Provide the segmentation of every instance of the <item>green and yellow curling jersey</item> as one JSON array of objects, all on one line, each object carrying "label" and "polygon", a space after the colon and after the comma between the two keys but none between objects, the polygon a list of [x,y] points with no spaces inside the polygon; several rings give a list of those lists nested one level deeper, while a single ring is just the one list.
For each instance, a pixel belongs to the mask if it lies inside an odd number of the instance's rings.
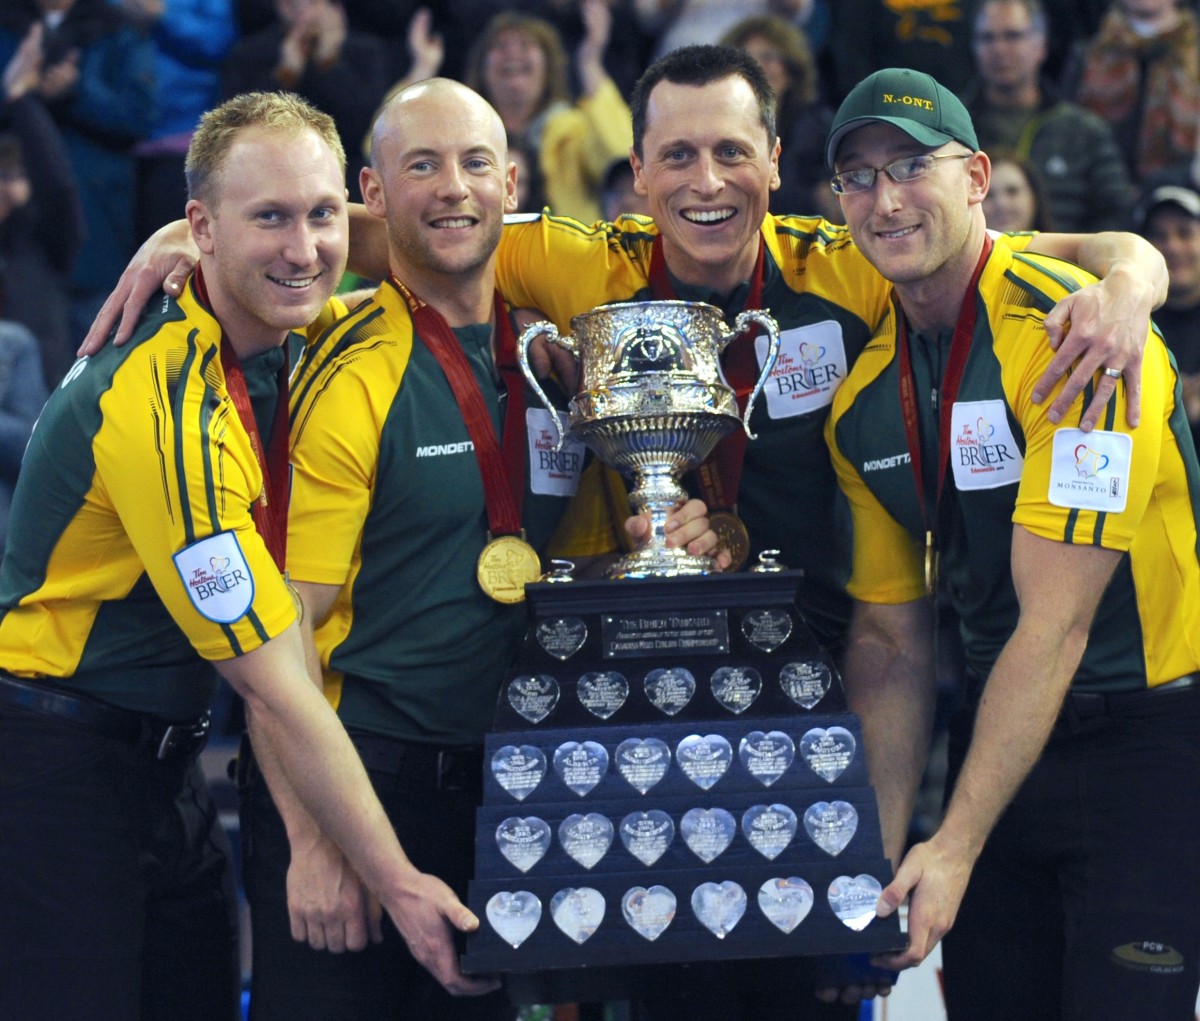
[{"label": "green and yellow curling jersey", "polygon": [[[1100,546],[1125,553],[1099,606],[1075,684],[1082,690],[1125,690],[1167,682],[1200,668],[1200,471],[1182,407],[1174,363],[1156,331],[1148,337],[1143,365],[1141,425],[1131,431],[1126,424],[1124,388],[1121,384],[1098,428],[1086,434],[1076,427],[1093,393],[1091,383],[1057,427],[1029,397],[1051,358],[1043,318],[1057,300],[1093,279],[1067,262],[1014,253],[999,244],[992,252],[979,284],[979,315],[962,381],[951,415],[948,467],[938,529],[943,589],[961,617],[969,662],[979,676],[986,676],[1017,622],[1018,606],[1009,568],[1013,524],[1050,540]],[[890,312],[836,397],[828,433],[839,475],[854,510],[856,545],[851,593],[867,602],[894,603],[922,597],[925,578],[915,544],[923,544],[924,524],[901,411],[896,345],[897,319]],[[949,336],[910,338],[927,502],[932,505],[938,428],[933,400],[949,348]]]},{"label": "green and yellow curling jersey", "polygon": [[[289,571],[295,580],[341,587],[335,606],[316,631],[330,697],[346,725],[413,741],[443,744],[478,743],[491,723],[500,685],[525,633],[526,606],[498,604],[483,593],[476,579],[476,562],[489,537],[481,472],[468,432],[442,369],[415,331],[407,303],[394,285],[385,282],[371,299],[325,333],[309,350],[292,384],[293,490],[289,530]],[[543,550],[578,484],[585,451],[574,441],[555,453],[550,415],[526,388],[525,489],[522,524],[534,549]],[[499,436],[503,431],[505,389],[494,373],[489,325],[455,329]]]},{"label": "green and yellow curling jersey", "polygon": [[[189,282],[179,301],[164,297],[148,309],[130,343],[78,361],[48,401],[30,440],[15,498],[0,582],[0,668],[19,675],[52,677],[114,703],[176,719],[195,715],[210,705],[216,679],[203,660],[223,660],[251,650],[283,631],[295,618],[294,605],[254,525],[249,509],[262,488],[262,472],[227,392],[219,354],[221,330]],[[272,403],[280,350],[246,362],[248,384]],[[270,409],[258,418],[269,430]]]}]

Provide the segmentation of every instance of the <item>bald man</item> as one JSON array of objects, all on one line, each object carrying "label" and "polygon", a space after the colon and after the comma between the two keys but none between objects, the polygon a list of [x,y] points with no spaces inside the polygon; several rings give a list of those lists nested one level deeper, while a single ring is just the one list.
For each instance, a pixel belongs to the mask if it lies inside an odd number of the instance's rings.
[{"label": "bald man", "polygon": [[[572,447],[548,466],[531,443],[553,424],[515,369],[515,334],[508,308],[494,286],[494,262],[505,212],[516,208],[516,169],[507,159],[505,130],[494,110],[474,92],[447,79],[430,79],[399,92],[382,111],[373,130],[372,161],[359,182],[369,212],[387,223],[390,274],[372,297],[311,344],[293,381],[288,569],[305,605],[304,626],[310,631],[326,687],[410,858],[464,895],[473,870],[474,824],[482,787],[482,745],[503,679],[524,635],[526,610],[476,572],[481,556],[518,552],[535,566],[577,487],[584,451]],[[244,769],[242,826],[249,839],[245,873],[253,926],[253,1019],[511,1019],[514,1009],[500,993],[455,1000],[419,965],[389,922],[385,922],[340,854],[286,792],[273,800],[256,768]],[[705,553],[716,541],[695,501],[669,523],[670,543]],[[545,387],[560,408],[567,398],[550,380]],[[470,406],[485,409],[485,422],[471,426]],[[512,494],[506,480],[524,477],[523,491]],[[490,475],[504,481],[495,490],[484,482]]]}]

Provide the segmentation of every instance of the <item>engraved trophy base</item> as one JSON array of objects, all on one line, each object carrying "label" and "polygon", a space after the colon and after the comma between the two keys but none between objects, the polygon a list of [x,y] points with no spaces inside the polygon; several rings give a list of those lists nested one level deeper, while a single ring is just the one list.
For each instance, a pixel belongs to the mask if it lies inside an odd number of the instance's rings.
[{"label": "engraved trophy base", "polygon": [[794,606],[799,573],[781,572],[646,580],[632,586],[605,581],[528,585],[529,633],[500,693],[493,729],[485,739],[484,795],[476,820],[476,867],[466,900],[483,925],[467,937],[463,972],[502,974],[514,1003],[635,998],[665,981],[662,967],[692,962],[888,952],[906,946],[897,916],[876,918],[877,891],[891,879],[857,717],[849,712],[835,670]]}]

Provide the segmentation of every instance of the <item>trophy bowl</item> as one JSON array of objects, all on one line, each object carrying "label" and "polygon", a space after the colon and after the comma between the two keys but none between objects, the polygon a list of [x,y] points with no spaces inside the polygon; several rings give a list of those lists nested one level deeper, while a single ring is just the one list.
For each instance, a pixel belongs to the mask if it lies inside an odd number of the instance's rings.
[{"label": "trophy bowl", "polygon": [[[572,335],[563,337],[551,322],[533,323],[523,331],[518,343],[518,357],[523,373],[550,413],[558,431],[557,450],[566,436],[561,424],[529,366],[528,347],[539,336],[577,356],[581,366],[580,387],[569,403],[570,430],[602,460],[634,483],[629,499],[635,511],[650,515],[651,533],[647,545],[617,562],[607,573],[610,578],[668,577],[709,573],[715,569],[714,559],[667,546],[664,528],[668,515],[687,495],[679,479],[702,462],[723,437],[741,425],[751,439],[749,413],[774,365],[779,345],[778,327],[766,311],[742,311],[731,330],[717,307],[701,302],[651,301],[601,306],[571,319]],[[719,356],[728,344],[754,326],[761,327],[769,339],[766,358],[742,414],[735,394],[722,375]]]}]

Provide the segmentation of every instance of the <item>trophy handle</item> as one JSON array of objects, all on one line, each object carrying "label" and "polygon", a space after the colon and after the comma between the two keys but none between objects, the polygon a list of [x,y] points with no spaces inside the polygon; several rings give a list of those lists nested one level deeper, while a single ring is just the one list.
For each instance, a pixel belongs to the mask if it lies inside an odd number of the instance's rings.
[{"label": "trophy handle", "polygon": [[765,330],[768,337],[769,345],[767,355],[758,380],[748,399],[743,417],[743,427],[749,439],[757,438],[748,425],[755,401],[761,392],[775,364],[779,350],[779,329],[775,320],[767,312],[760,310],[745,310],[737,316],[734,325],[734,335],[740,334],[749,329],[751,324],[757,324]]},{"label": "trophy handle", "polygon": [[557,411],[547,397],[529,365],[528,350],[530,343],[539,336],[546,335],[547,341],[563,348],[574,355],[577,351],[573,338],[560,336],[556,326],[548,321],[539,321],[530,324],[522,331],[517,343],[518,362],[522,372],[543,405],[549,412],[554,424],[557,436],[555,451],[561,451],[566,435]]}]

